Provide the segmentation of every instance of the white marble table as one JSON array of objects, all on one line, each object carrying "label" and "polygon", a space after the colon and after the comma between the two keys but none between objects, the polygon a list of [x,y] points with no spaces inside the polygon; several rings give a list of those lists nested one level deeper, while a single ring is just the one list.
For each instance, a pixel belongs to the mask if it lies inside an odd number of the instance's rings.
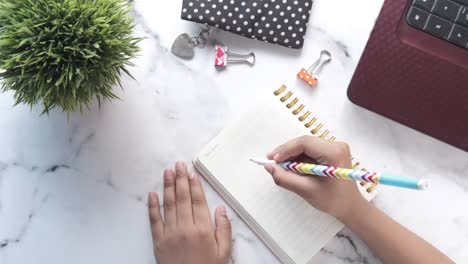
[{"label": "white marble table", "polygon": [[[89,112],[67,115],[55,110],[48,116],[39,116],[41,108],[13,107],[12,93],[1,94],[0,102],[0,264],[41,263],[154,263],[145,200],[148,191],[162,191],[162,170],[178,159],[190,160],[201,147],[258,95],[285,83],[296,90],[318,117],[341,139],[349,142],[354,153],[367,167],[376,170],[390,170],[397,173],[408,171],[431,180],[433,184],[430,191],[420,192],[381,187],[375,204],[401,223],[432,243],[459,263],[468,263],[468,154],[354,105],[346,98],[346,89],[383,0],[337,1],[317,0],[314,6],[304,49],[299,52],[222,32],[215,33],[207,48],[197,50],[195,58],[191,61],[180,60],[168,52],[172,41],[181,31],[198,32],[198,26],[178,19],[182,1],[135,0],[137,35],[148,37],[141,44],[143,50],[132,71],[137,80],[124,79],[125,92],[116,90],[123,100],[104,103],[100,109],[95,102]],[[345,229],[316,256],[316,263],[374,263],[379,262],[363,243],[350,231]],[[233,223],[234,240],[233,263],[278,263],[276,259],[236,215],[228,210]],[[217,40],[240,52],[255,51],[258,61],[254,67],[239,65],[218,72],[213,66],[213,43]],[[311,64],[322,49],[328,49],[333,55],[333,62],[324,69],[319,87],[311,91],[294,77],[299,68]],[[210,187],[206,186],[209,203],[212,208],[224,202]]]}]

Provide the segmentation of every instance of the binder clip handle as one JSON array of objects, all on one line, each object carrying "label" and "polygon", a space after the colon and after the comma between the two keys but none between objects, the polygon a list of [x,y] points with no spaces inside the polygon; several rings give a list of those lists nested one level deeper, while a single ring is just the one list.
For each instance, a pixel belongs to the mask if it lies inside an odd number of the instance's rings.
[{"label": "binder clip handle", "polygon": [[226,46],[218,45],[216,45],[215,48],[216,53],[215,54],[215,66],[220,67],[225,67],[229,64],[238,63],[245,63],[251,65],[251,66],[255,64],[255,53],[251,52],[247,54],[241,54],[230,52],[228,50]]},{"label": "binder clip handle", "polygon": [[306,71],[303,67],[297,75],[297,76],[305,82],[311,87],[313,87],[317,84],[318,80],[318,75],[324,65],[330,62],[332,57],[330,53],[326,50],[322,50],[320,54],[320,56],[318,60],[316,60]]},{"label": "binder clip handle", "polygon": [[228,57],[227,60],[228,63],[246,63],[252,65],[256,64],[255,63],[255,54],[252,52],[251,52],[247,54],[241,54],[229,52],[227,52]]},{"label": "binder clip handle", "polygon": [[318,79],[318,75],[324,65],[330,62],[332,57],[331,56],[330,52],[329,52],[326,50],[322,50],[320,54],[320,55],[319,59],[314,62],[307,70],[310,73],[317,79]]}]

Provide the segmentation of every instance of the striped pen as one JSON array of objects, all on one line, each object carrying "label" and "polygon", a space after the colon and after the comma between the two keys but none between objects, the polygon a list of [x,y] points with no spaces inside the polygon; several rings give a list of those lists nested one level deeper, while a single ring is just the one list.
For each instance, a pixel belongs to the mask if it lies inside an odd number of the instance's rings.
[{"label": "striped pen", "polygon": [[420,179],[409,177],[405,177],[384,173],[379,173],[364,171],[320,165],[289,161],[278,163],[274,160],[260,159],[249,159],[255,163],[264,166],[270,164],[277,164],[286,170],[305,175],[312,175],[336,178],[337,179],[341,179],[359,181],[387,185],[404,188],[420,190],[424,190],[428,188],[429,184],[428,180]]}]

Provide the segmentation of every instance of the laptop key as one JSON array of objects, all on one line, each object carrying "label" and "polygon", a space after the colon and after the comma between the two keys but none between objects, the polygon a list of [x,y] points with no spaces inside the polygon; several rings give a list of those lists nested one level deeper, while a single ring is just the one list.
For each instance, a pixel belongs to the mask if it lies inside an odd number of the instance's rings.
[{"label": "laptop key", "polygon": [[436,2],[434,6],[433,5],[432,13],[440,16],[451,21],[454,21],[457,17],[458,12],[460,8],[460,5],[454,2],[447,0],[436,0]]},{"label": "laptop key", "polygon": [[468,41],[468,29],[455,24],[454,24],[451,30],[447,39],[448,40],[453,43],[459,46],[464,47],[465,47]]},{"label": "laptop key", "polygon": [[454,0],[454,1],[464,5],[467,5],[468,7],[468,0]]},{"label": "laptop key", "polygon": [[419,29],[423,30],[424,27],[429,16],[429,13],[422,10],[413,6],[408,13],[407,18],[408,23],[413,26]]},{"label": "laptop key", "polygon": [[425,10],[429,11],[431,10],[433,5],[435,1],[436,0],[414,0],[413,3],[416,6]]},{"label": "laptop key", "polygon": [[446,38],[451,28],[452,24],[452,23],[446,20],[434,15],[430,15],[427,23],[424,29],[424,31],[425,31],[435,36],[442,38]]},{"label": "laptop key", "polygon": [[462,6],[462,7],[458,16],[456,20],[456,24],[457,23],[466,27],[468,27],[468,7]]}]

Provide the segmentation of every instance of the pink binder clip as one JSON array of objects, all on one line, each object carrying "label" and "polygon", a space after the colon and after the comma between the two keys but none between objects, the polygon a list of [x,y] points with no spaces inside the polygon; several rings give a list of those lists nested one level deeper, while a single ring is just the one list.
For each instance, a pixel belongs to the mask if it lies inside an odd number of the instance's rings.
[{"label": "pink binder clip", "polygon": [[252,65],[254,65],[255,61],[255,54],[252,52],[249,53],[244,55],[235,53],[228,52],[228,50],[226,46],[216,45],[215,48],[216,52],[215,57],[215,66],[218,67],[225,67],[229,64],[234,63],[246,63]]}]

